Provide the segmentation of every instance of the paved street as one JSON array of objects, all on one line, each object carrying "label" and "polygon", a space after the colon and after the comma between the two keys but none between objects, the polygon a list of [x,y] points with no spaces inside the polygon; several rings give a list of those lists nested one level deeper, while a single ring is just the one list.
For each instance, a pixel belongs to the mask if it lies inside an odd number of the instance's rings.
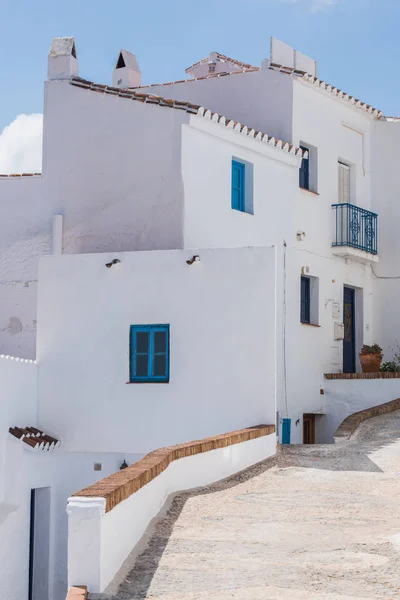
[{"label": "paved street", "polygon": [[367,421],[359,429],[351,441],[338,446],[286,447],[279,456],[226,481],[195,492],[176,496],[166,516],[159,521],[149,545],[139,558],[117,594],[111,597],[115,600],[136,600],[148,598],[167,600],[356,600],[400,599],[400,411]]}]

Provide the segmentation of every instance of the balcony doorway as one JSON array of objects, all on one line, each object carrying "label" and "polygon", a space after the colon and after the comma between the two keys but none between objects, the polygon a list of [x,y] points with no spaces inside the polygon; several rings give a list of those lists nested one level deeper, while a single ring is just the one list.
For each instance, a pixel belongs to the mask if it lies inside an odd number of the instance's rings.
[{"label": "balcony doorway", "polygon": [[355,290],[345,286],[344,289],[343,312],[344,328],[343,353],[343,373],[354,373],[356,369],[355,351],[356,345],[355,316]]}]

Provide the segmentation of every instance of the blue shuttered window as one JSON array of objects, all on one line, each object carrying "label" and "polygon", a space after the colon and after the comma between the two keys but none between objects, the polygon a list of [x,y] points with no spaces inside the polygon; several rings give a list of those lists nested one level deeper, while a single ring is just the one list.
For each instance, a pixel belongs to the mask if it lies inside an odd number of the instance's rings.
[{"label": "blue shuttered window", "polygon": [[[309,158],[303,158],[299,172],[299,187],[308,190],[310,189],[309,164]],[[301,150],[308,153],[310,157],[310,153],[308,148],[304,146],[300,146]]]},{"label": "blue shuttered window", "polygon": [[169,381],[169,325],[132,325],[130,329],[130,382],[156,382],[165,383]]},{"label": "blue shuttered window", "polygon": [[306,277],[301,277],[301,300],[300,321],[303,323],[310,323],[310,279]]},{"label": "blue shuttered window", "polygon": [[239,162],[235,160],[232,160],[232,178],[231,199],[231,203],[232,209],[237,210],[242,212],[246,212],[245,209],[245,164]]}]

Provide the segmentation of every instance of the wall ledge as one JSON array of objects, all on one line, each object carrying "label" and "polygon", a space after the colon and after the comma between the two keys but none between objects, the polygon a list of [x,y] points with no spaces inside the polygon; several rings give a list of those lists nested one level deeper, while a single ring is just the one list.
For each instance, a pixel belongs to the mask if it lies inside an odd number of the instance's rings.
[{"label": "wall ledge", "polygon": [[142,459],[131,466],[108,477],[74,494],[72,500],[79,497],[92,498],[105,498],[107,513],[158,476],[174,461],[183,458],[188,457],[252,440],[275,433],[275,425],[259,425],[229,433],[200,440],[159,449],[148,454]]},{"label": "wall ledge", "polygon": [[353,433],[354,433],[361,423],[368,419],[395,411],[400,410],[400,398],[399,398],[390,402],[355,413],[347,417],[342,423],[336,431],[334,435],[334,439],[335,443],[349,440]]},{"label": "wall ledge", "polygon": [[377,373],[332,373],[324,374],[324,378],[328,380],[355,380],[378,379],[400,379],[400,372],[379,372]]}]

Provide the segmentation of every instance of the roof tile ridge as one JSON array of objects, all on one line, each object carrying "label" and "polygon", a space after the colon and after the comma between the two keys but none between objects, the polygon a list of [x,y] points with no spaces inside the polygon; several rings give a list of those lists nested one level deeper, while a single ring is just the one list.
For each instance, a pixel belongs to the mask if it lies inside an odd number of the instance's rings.
[{"label": "roof tile ridge", "polygon": [[320,89],[324,90],[332,95],[349,103],[355,107],[363,110],[372,116],[378,119],[383,116],[383,112],[362,101],[332,85],[309,73],[291,67],[287,67],[270,61],[269,68],[273,70],[292,76],[296,76]]},{"label": "roof tile ridge", "polygon": [[233,120],[212,112],[204,107],[200,107],[197,112],[197,116],[233,130],[241,134],[279,149],[297,157],[308,158],[308,152],[287,142],[278,139],[274,137],[249,127]]}]

